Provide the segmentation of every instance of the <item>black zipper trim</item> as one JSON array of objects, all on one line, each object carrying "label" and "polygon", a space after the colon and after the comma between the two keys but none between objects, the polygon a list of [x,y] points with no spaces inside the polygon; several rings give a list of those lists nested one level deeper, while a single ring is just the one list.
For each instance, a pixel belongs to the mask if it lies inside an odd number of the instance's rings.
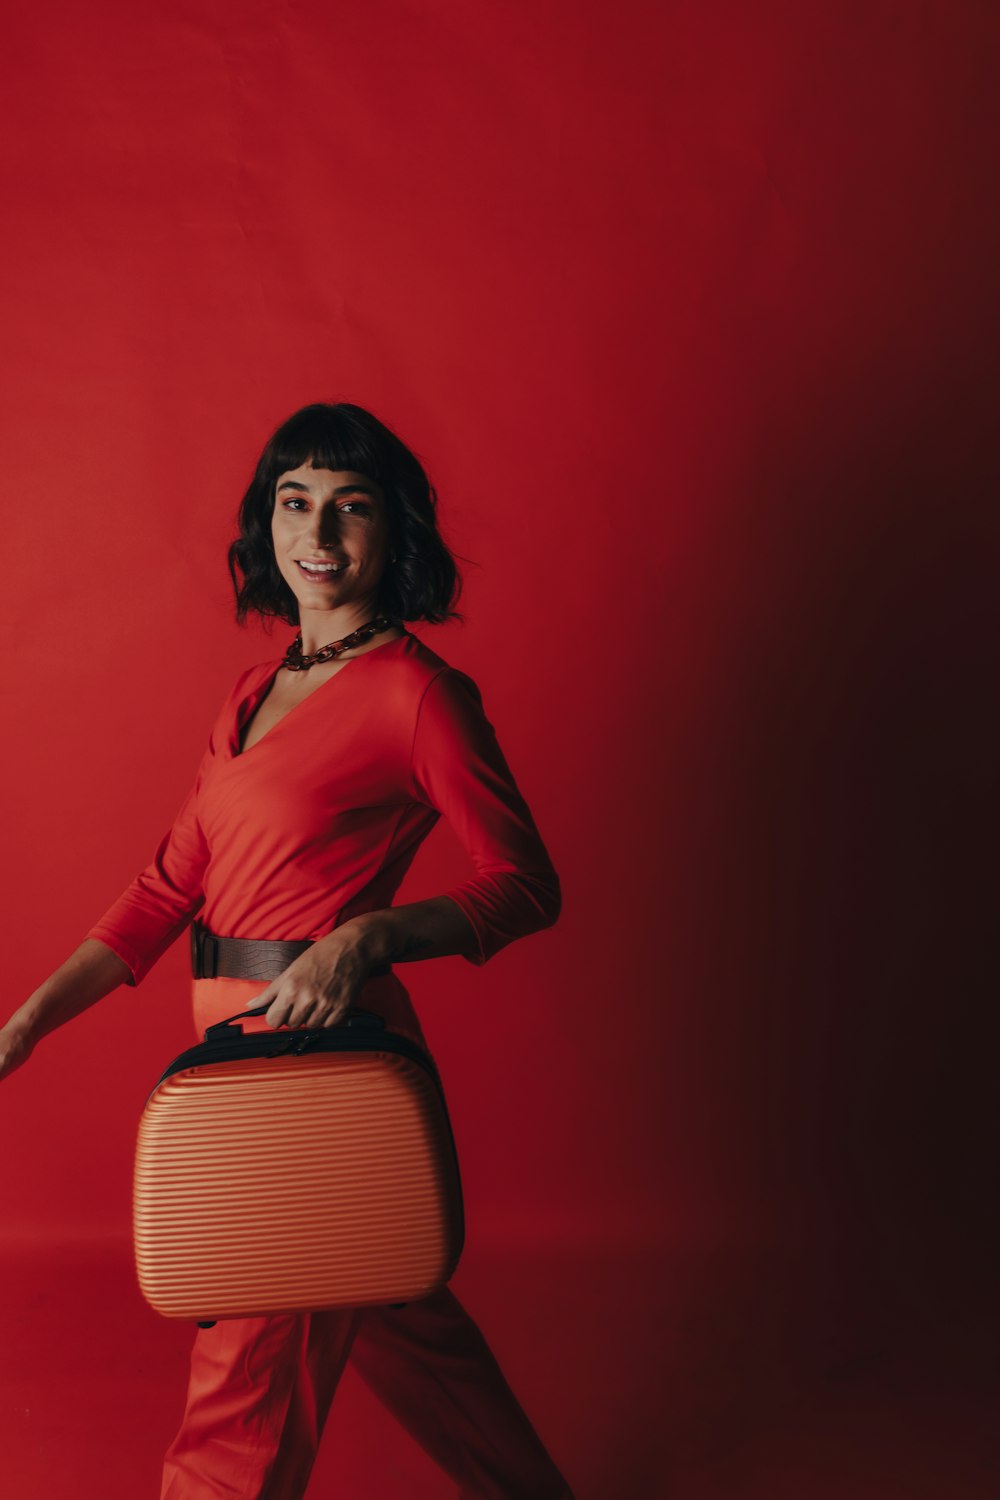
[{"label": "black zipper trim", "polygon": [[[161,1075],[150,1094],[176,1072],[190,1067],[245,1058],[258,1058],[305,1052],[393,1051],[414,1061],[431,1077],[444,1103],[443,1091],[437,1067],[425,1051],[405,1037],[389,1032],[351,1034],[348,1030],[333,1035],[331,1027],[268,1036],[260,1033],[241,1034],[238,1038],[199,1043],[175,1057]],[[282,1044],[275,1046],[275,1041],[280,1035]]]}]

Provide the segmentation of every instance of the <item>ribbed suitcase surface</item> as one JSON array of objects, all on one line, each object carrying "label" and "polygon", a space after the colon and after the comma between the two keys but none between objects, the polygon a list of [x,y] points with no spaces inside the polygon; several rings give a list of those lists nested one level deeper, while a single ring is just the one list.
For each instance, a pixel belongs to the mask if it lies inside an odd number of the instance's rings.
[{"label": "ribbed suitcase surface", "polygon": [[148,1302],[165,1316],[203,1321],[337,1306],[403,1302],[425,1296],[451,1277],[461,1253],[464,1229],[458,1162],[440,1082],[431,1059],[410,1040],[382,1030],[379,1017],[359,1026],[356,1012],[351,1026],[245,1035],[230,1024],[210,1028],[205,1043],[174,1059],[152,1092],[139,1122],[134,1175],[134,1242],[139,1285]]}]

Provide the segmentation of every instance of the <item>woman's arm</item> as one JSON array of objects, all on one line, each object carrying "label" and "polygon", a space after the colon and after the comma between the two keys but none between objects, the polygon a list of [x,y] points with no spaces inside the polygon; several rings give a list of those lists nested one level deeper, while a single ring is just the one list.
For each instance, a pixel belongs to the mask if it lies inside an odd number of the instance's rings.
[{"label": "woman's arm", "polygon": [[362,950],[372,966],[454,955],[469,956],[478,950],[476,934],[463,910],[449,896],[440,896],[400,906],[357,915],[346,922],[337,931],[352,928],[360,935]]},{"label": "woman's arm", "polygon": [[335,931],[351,929],[360,936],[363,953],[375,965],[457,954],[480,966],[510,941],[553,925],[562,909],[559,878],[483,708],[479,687],[465,674],[450,667],[438,673],[426,687],[419,709],[411,753],[410,780],[414,796],[443,815],[461,840],[475,868],[474,876],[438,897],[354,916]]},{"label": "woman's arm", "polygon": [[467,957],[478,941],[463,911],[445,895],[405,905],[356,915],[316,941],[258,996],[248,1002],[247,1009],[263,1009],[270,1026],[333,1025],[340,1021],[365,984],[372,966],[461,953]]},{"label": "woman's arm", "polygon": [[85,934],[85,938],[97,940],[115,952],[128,969],[127,985],[137,986],[188,925],[203,905],[202,879],[210,854],[198,814],[200,792],[222,747],[241,689],[254,668],[249,668],[239,676],[217,716],[190,789],[168,829],[157,846],[151,860]]},{"label": "woman's arm", "polygon": [[[473,964],[482,965],[511,942],[554,925],[562,909],[561,883],[530,810],[518,786],[483,707],[481,692],[472,677],[450,666],[439,671],[425,689],[419,709],[411,753],[410,781],[413,797],[438,811],[450,825],[472,861],[475,874],[442,894],[465,914],[475,940],[456,949]],[[402,934],[416,922],[412,935],[419,937],[423,916],[403,918]],[[391,918],[391,911],[373,914]]]},{"label": "woman's arm", "polygon": [[208,853],[197,815],[198,793],[214,759],[232,701],[249,674],[242,673],[214,724],[191,787],[168,831],[162,837],[151,860],[84,936],[83,941],[64,963],[37,988],[0,1029],[0,1080],[23,1063],[41,1038],[92,1005],[123,983],[137,985],[202,904],[201,879]]},{"label": "woman's arm", "polygon": [[314,943],[246,1007],[264,1010],[270,1026],[337,1025],[362,990],[374,965],[457,954],[480,966],[511,941],[554,924],[561,909],[561,884],[532,816],[501,751],[474,680],[452,668],[444,668],[430,681],[422,696],[414,732],[410,768],[410,794],[446,817],[468,854],[477,873],[438,897],[355,915]]},{"label": "woman's arm", "polygon": [[88,1008],[120,985],[131,980],[131,970],[112,950],[99,940],[86,938],[62,965],[37,988],[0,1029],[0,1080],[26,1061],[39,1039]]}]

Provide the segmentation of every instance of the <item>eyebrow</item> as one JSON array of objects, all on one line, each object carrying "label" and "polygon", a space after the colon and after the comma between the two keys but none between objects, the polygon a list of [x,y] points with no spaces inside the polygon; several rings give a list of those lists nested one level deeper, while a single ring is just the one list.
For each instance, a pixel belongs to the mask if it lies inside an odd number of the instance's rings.
[{"label": "eyebrow", "polygon": [[[375,491],[372,486],[364,482],[342,486],[333,490],[332,497],[338,497],[350,493],[363,492],[375,498]],[[285,481],[277,486],[276,494],[285,489],[290,489],[312,494],[308,486],[300,482],[292,481]]]}]

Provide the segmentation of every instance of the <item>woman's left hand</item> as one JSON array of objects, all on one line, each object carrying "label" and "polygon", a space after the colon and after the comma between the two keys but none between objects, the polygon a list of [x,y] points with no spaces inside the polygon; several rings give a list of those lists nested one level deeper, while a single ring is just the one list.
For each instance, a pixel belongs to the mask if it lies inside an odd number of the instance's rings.
[{"label": "woman's left hand", "polygon": [[266,1020],[270,1027],[332,1027],[342,1020],[362,990],[369,976],[372,964],[359,931],[346,924],[313,943],[313,945],[296,958],[246,1009],[266,1009]]}]

